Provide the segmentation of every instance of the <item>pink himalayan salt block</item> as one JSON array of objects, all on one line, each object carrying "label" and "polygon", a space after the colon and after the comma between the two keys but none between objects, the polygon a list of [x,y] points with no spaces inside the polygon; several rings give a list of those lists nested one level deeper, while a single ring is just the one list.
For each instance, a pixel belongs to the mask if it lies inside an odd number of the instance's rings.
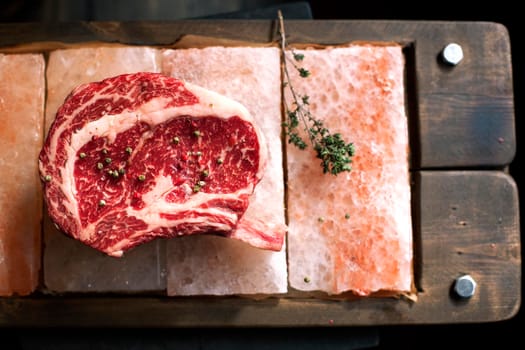
[{"label": "pink himalayan salt block", "polygon": [[[332,133],[341,133],[346,142],[354,142],[356,152],[350,172],[344,172],[336,176],[324,174],[311,144],[305,152],[288,143],[286,149],[288,156],[288,205],[289,221],[288,244],[289,282],[294,289],[309,292],[320,291],[332,296],[347,292],[362,296],[381,291],[396,294],[408,294],[412,292],[412,225],[411,221],[408,129],[404,103],[404,59],[401,47],[394,44],[384,45],[361,44],[321,50],[296,50],[297,54],[304,54],[304,60],[298,64],[311,72],[308,78],[301,78],[295,69],[290,69],[292,84],[299,95],[309,95],[311,113],[323,122]],[[301,136],[306,140],[306,134],[301,130]],[[289,92],[286,100],[292,101]]]},{"label": "pink himalayan salt block", "polygon": [[[43,263],[45,292],[59,293],[76,292],[119,292],[126,293],[149,292],[164,292],[166,288],[165,243],[162,239],[153,241],[136,248],[120,259],[110,257],[63,234],[56,229],[47,215],[44,215],[44,256]],[[152,72],[160,72],[160,56],[158,50],[146,47],[118,46],[120,47],[90,47],[51,51],[49,58],[47,72],[48,92],[46,106],[46,133],[54,119],[56,111],[73,88],[81,84],[104,79],[115,75],[145,71]]]},{"label": "pink himalayan salt block", "polygon": [[[286,232],[284,208],[284,190],[282,160],[281,125],[281,90],[279,49],[270,47],[263,48],[247,47],[209,47],[201,49],[190,49],[168,50],[163,51],[162,72],[215,91],[240,102],[248,109],[263,132],[269,149],[268,162],[264,176],[255,189],[246,212],[239,222],[238,230],[255,226],[265,227],[270,236],[284,236]],[[167,242],[168,282],[168,295],[266,295],[287,293],[286,245],[278,252],[259,249],[235,240],[209,236],[173,238]]]},{"label": "pink himalayan salt block", "polygon": [[0,187],[0,296],[28,295],[35,291],[39,283],[41,248],[42,194],[36,159],[43,142],[45,79],[45,62],[42,54],[0,54],[0,171],[2,180]]}]

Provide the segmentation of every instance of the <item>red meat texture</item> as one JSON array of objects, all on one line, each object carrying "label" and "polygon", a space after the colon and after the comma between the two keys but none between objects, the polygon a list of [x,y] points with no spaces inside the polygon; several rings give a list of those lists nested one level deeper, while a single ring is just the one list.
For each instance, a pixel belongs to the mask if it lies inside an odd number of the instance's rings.
[{"label": "red meat texture", "polygon": [[82,85],[73,90],[58,110],[39,157],[40,174],[43,182],[45,204],[51,219],[61,231],[108,255],[118,257],[131,248],[154,239],[196,234],[214,234],[235,238],[263,249],[280,250],[285,237],[268,235],[264,227],[243,228],[237,232],[237,225],[249,204],[249,199],[264,171],[267,155],[263,135],[244,106],[219,94],[162,74],[142,72],[115,76],[101,81]]}]

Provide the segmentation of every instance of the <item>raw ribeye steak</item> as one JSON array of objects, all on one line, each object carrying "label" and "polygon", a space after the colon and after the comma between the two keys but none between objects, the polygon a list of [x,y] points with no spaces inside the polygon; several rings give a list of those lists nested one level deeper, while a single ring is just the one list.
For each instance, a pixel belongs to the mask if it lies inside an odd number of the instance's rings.
[{"label": "raw ribeye steak", "polygon": [[[262,176],[267,157],[267,148],[261,133],[244,106],[215,92],[161,74],[144,72],[120,75],[97,82],[82,85],[73,90],[58,110],[39,158],[40,175],[44,183],[44,197],[50,217],[62,231],[86,244],[111,256],[120,256],[128,249],[156,238],[206,233],[230,236],[252,244],[261,240],[234,234],[236,225],[247,208],[251,194]],[[260,248],[279,250],[283,242],[260,243]],[[256,230],[243,230],[248,235],[265,236]]]}]

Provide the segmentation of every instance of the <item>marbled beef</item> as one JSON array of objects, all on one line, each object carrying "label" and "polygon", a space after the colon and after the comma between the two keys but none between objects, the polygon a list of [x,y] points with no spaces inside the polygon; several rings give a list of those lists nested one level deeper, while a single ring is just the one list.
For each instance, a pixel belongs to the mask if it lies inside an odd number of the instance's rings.
[{"label": "marbled beef", "polygon": [[280,250],[283,242],[272,239],[266,241],[247,236],[260,234],[256,231],[244,230],[246,237],[232,234],[239,220],[247,209],[249,199],[262,176],[267,158],[267,149],[261,133],[244,106],[215,92],[157,73],[125,74],[77,87],[58,110],[39,158],[40,173],[44,184],[44,196],[50,217],[62,231],[90,246],[112,256],[120,256],[128,249],[158,237],[169,237],[202,233],[211,233],[233,237],[265,249]]}]

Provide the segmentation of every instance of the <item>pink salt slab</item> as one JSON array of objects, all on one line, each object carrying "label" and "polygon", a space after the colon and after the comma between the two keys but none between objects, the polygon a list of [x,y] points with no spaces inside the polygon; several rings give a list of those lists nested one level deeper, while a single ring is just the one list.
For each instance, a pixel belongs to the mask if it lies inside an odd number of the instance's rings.
[{"label": "pink salt slab", "polygon": [[[275,48],[223,47],[209,47],[201,49],[167,50],[163,51],[162,71],[167,74],[210,89],[236,100],[246,106],[263,131],[269,150],[269,159],[266,171],[261,181],[257,186],[247,211],[238,226],[265,225],[270,232],[284,235],[286,230],[284,212],[284,191],[282,161],[281,126],[281,94],[279,50]],[[278,252],[258,249],[234,240],[210,236],[177,238],[167,242],[168,282],[168,295],[199,295],[270,294],[286,293],[287,289],[287,271],[285,246]]]},{"label": "pink salt slab", "polygon": [[303,291],[321,291],[331,295],[349,292],[364,296],[377,291],[408,293],[412,288],[412,231],[410,202],[408,130],[404,104],[404,59],[401,47],[396,45],[378,46],[362,44],[343,48],[297,51],[304,54],[304,61],[299,64],[312,73],[309,78],[301,78],[294,69],[289,70],[293,75],[292,84],[300,95],[308,95],[312,114],[323,121],[331,131],[341,133],[346,141],[354,142],[356,151],[352,172],[335,175],[324,174],[311,146],[304,152],[291,145],[287,145],[288,163],[288,201],[289,225],[288,242],[289,279],[291,287]]},{"label": "pink salt slab", "polygon": [[27,295],[35,290],[39,282],[41,247],[42,196],[39,175],[37,169],[37,160],[43,139],[45,81],[45,64],[43,56],[39,54],[18,54],[8,55],[0,54],[0,172],[2,180],[0,186],[0,296],[19,295]]},{"label": "pink salt slab", "polygon": [[[64,235],[55,229],[49,217],[45,214],[44,235],[45,242],[44,257],[44,283],[48,292],[135,292],[148,291],[155,292],[165,290],[165,252],[164,241],[158,240],[138,247],[119,259],[110,257],[84,245],[80,242]],[[50,53],[47,72],[48,93],[46,107],[46,132],[49,128],[58,108],[73,88],[81,84],[99,80],[120,74],[144,71],[160,72],[160,61],[159,50],[143,47],[91,47],[77,49],[57,50]]]}]

